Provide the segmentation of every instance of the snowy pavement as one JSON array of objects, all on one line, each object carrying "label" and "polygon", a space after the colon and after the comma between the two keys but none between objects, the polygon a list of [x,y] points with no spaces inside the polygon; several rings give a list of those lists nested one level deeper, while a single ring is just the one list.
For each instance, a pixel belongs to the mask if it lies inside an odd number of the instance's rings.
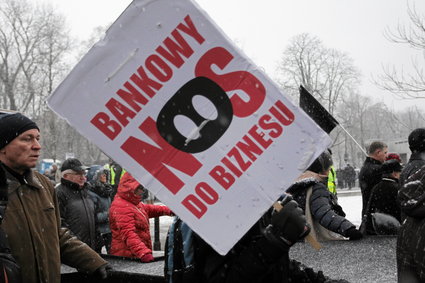
[{"label": "snowy pavement", "polygon": [[290,258],[297,260],[316,271],[322,270],[324,274],[332,279],[344,279],[353,283],[359,283],[384,282],[386,283],[397,282],[396,255],[396,236],[370,236],[357,241],[350,241],[346,240],[340,241],[331,241],[322,243],[322,249],[318,251],[314,250],[308,243],[298,243],[290,249]]}]

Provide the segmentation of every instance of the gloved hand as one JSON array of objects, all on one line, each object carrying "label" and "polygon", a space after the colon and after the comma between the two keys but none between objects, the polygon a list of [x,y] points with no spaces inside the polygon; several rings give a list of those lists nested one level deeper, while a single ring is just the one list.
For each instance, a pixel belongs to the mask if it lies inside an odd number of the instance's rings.
[{"label": "gloved hand", "polygon": [[106,264],[99,267],[99,268],[95,270],[94,274],[98,277],[102,279],[107,279],[109,274],[113,269],[109,264]]},{"label": "gloved hand", "polygon": [[361,232],[354,227],[353,227],[349,229],[348,229],[345,234],[347,235],[345,236],[349,238],[349,240],[358,240],[362,238],[363,236]]},{"label": "gloved hand", "polygon": [[310,231],[310,229],[306,221],[303,211],[294,200],[293,201],[291,196],[287,196],[282,204],[283,208],[272,216],[271,223],[265,230],[265,235],[267,239],[281,247],[282,249],[287,250],[294,244],[299,240],[305,237]]},{"label": "gloved hand", "polygon": [[141,257],[141,261],[145,263],[152,262],[154,261],[154,256],[153,258],[152,254],[148,253]]}]

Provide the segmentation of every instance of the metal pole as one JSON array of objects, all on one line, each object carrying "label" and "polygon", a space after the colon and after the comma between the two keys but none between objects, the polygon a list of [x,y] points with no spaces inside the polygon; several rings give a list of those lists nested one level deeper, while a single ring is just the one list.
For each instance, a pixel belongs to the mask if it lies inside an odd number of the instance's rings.
[{"label": "metal pole", "polygon": [[155,217],[154,220],[154,249],[155,251],[159,251],[161,250],[160,233],[160,222],[159,217]]},{"label": "metal pole", "polygon": [[351,135],[341,124],[338,124],[345,132],[355,143],[361,150],[365,155],[365,156],[369,156],[368,155],[364,149],[362,147]]},{"label": "metal pole", "polygon": [[[160,224],[159,217],[155,217],[154,220],[154,239],[153,250],[158,251],[162,250],[161,249],[160,234]],[[154,201],[155,197],[149,190],[149,194],[147,199],[146,202],[150,204],[154,204]]]}]

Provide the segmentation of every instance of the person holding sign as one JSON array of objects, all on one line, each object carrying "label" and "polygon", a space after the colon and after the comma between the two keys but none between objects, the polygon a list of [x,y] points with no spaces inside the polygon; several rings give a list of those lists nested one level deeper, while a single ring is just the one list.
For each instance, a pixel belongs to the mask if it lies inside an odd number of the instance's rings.
[{"label": "person holding sign", "polygon": [[362,234],[357,230],[355,225],[345,218],[342,209],[327,188],[327,177],[333,162],[330,152],[327,150],[320,155],[287,191],[291,194],[304,210],[308,223],[313,227],[311,235],[319,240],[337,240],[346,237],[352,240],[356,240],[362,238]]},{"label": "person holding sign", "polygon": [[[12,254],[21,268],[22,282],[28,283],[37,282],[60,282],[61,276],[61,261],[68,265],[90,273],[95,273],[106,279],[109,265],[93,250],[75,237],[67,228],[61,227],[58,200],[52,184],[46,177],[33,170],[37,163],[41,150],[39,129],[35,122],[20,113],[0,113],[0,170],[6,174],[0,174],[4,179],[0,183],[8,182],[8,194],[7,207],[1,227],[5,232],[9,243]],[[2,198],[2,204],[6,201]]]},{"label": "person holding sign", "polygon": [[283,207],[281,210],[277,211],[272,208],[264,214],[260,220],[247,232],[227,254],[223,256],[219,254],[197,234],[191,230],[188,226],[177,217],[170,227],[167,237],[165,252],[165,266],[164,271],[167,282],[180,283],[189,283],[200,282],[204,283],[223,282],[235,283],[240,282],[324,282],[328,279],[321,271],[316,272],[296,261],[289,259],[289,250],[291,246],[308,235],[310,229],[302,210],[289,194],[284,194],[280,203]]}]

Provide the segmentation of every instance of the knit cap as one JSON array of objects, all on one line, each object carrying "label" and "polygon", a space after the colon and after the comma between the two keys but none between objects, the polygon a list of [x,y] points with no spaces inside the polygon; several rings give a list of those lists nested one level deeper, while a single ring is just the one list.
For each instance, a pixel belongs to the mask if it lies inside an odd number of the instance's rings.
[{"label": "knit cap", "polygon": [[39,129],[36,123],[27,117],[20,113],[0,113],[0,149],[4,148],[8,144],[21,134],[31,129],[35,129],[39,130]]}]

